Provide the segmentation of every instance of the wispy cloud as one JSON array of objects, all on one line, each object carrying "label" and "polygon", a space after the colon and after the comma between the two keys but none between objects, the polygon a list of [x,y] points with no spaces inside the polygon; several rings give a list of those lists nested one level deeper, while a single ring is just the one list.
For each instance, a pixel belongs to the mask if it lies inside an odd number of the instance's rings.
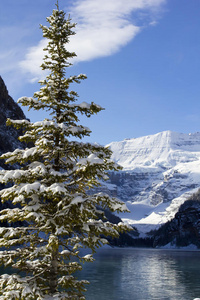
[{"label": "wispy cloud", "polygon": [[[156,24],[159,13],[166,0],[83,0],[76,0],[70,8],[66,8],[66,13],[70,12],[73,21],[77,23],[76,31],[76,35],[72,37],[68,49],[76,52],[77,56],[76,61],[87,61],[101,57],[108,56],[118,52],[121,48],[127,44],[141,31],[144,26],[149,25]],[[20,62],[20,68],[25,72],[29,72],[32,79],[40,77],[40,73],[41,71],[39,67],[41,65],[43,54],[43,49],[45,45],[45,41],[41,40],[38,45],[28,49],[25,59]]]},{"label": "wispy cloud", "polygon": [[23,26],[25,24],[6,25],[8,24],[1,23],[0,38],[1,41],[0,46],[0,74],[3,78],[8,86],[14,90],[16,89],[20,81],[20,80],[24,80],[23,75],[20,71],[19,66],[19,61],[23,60],[26,54],[26,50],[28,46],[28,41],[30,34],[30,28]]}]

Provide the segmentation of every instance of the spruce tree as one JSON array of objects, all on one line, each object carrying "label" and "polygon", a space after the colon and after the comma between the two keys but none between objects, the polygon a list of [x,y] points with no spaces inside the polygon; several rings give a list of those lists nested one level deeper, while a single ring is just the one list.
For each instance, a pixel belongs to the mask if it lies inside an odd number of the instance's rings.
[{"label": "spruce tree", "polygon": [[[83,74],[66,78],[66,71],[71,65],[70,61],[76,54],[67,50],[70,36],[74,35],[75,24],[71,23],[70,18],[66,19],[63,11],[59,9],[58,3],[51,16],[47,18],[49,26],[41,26],[44,37],[48,39],[48,44],[44,50],[45,54],[42,69],[48,71],[46,78],[40,81],[41,87],[32,98],[22,97],[17,101],[30,109],[38,110],[42,109],[48,112],[48,118],[34,123],[27,120],[7,120],[7,125],[24,129],[20,141],[25,142],[29,147],[4,154],[0,157],[5,159],[7,164],[13,165],[13,170],[1,170],[0,175],[1,183],[5,184],[5,188],[0,191],[1,202],[11,201],[13,206],[0,212],[0,220],[9,222],[10,227],[0,227],[0,264],[7,268],[11,266],[14,270],[9,274],[3,274],[0,279],[0,299],[53,299],[84,299],[83,293],[87,282],[83,280],[78,280],[74,274],[77,270],[81,270],[83,261],[92,261],[95,249],[103,245],[106,241],[103,236],[117,236],[119,231],[128,229],[123,223],[115,225],[103,219],[103,209],[108,208],[112,211],[123,211],[127,209],[124,203],[103,193],[95,193],[92,189],[99,185],[99,180],[106,180],[108,171],[119,169],[110,159],[111,151],[106,147],[81,141],[84,136],[89,136],[91,130],[79,124],[79,114],[89,117],[103,109],[94,103],[77,103],[78,94],[71,88],[71,84],[78,83],[87,78]],[[91,249],[88,255],[81,255],[81,248]]]}]

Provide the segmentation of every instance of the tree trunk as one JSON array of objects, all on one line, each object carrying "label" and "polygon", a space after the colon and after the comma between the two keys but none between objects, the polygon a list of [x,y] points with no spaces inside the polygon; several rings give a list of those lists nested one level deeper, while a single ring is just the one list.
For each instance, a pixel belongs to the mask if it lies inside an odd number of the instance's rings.
[{"label": "tree trunk", "polygon": [[58,270],[58,252],[54,252],[51,257],[51,268],[49,276],[49,282],[50,292],[52,295],[57,292],[57,288],[58,284],[57,280]]}]

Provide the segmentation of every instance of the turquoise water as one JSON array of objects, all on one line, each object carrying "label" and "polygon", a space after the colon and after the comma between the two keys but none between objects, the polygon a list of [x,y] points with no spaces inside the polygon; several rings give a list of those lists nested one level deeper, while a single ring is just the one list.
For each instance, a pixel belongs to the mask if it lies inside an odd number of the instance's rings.
[{"label": "turquoise water", "polygon": [[146,249],[123,248],[111,249],[101,249],[95,256],[96,259],[94,263],[86,263],[80,275],[81,278],[89,280],[90,284],[87,288],[86,299],[89,300],[151,300],[192,300],[200,296],[200,252],[191,251]]}]

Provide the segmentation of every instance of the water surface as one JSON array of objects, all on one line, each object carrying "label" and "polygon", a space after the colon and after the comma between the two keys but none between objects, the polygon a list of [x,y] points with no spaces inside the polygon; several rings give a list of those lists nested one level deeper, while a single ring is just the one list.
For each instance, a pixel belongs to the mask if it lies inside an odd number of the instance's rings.
[{"label": "water surface", "polygon": [[87,288],[86,299],[89,300],[151,300],[192,300],[197,297],[200,297],[200,252],[196,251],[165,250],[151,249],[118,248],[110,249],[101,249],[95,256],[95,263],[85,263],[83,270],[80,274],[81,278],[89,280],[91,284]]}]

